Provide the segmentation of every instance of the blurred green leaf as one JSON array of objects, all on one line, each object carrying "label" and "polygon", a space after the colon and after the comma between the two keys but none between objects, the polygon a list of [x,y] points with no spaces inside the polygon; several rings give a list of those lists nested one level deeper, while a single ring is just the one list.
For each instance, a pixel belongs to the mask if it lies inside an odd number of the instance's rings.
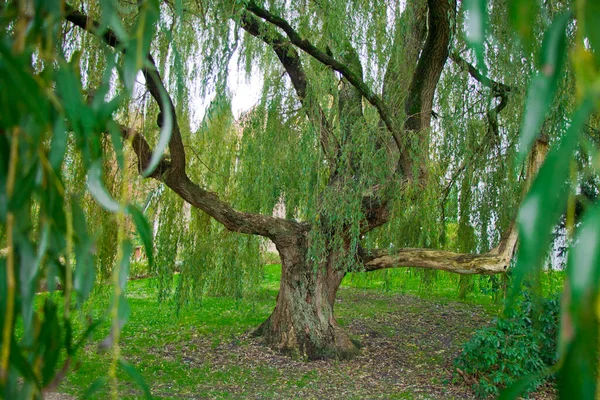
[{"label": "blurred green leaf", "polygon": [[516,293],[525,275],[540,268],[542,260],[546,253],[551,239],[551,232],[560,215],[564,212],[568,191],[567,180],[573,153],[578,142],[580,131],[586,122],[594,107],[594,101],[588,97],[575,111],[571,124],[559,144],[550,151],[520,209],[517,220],[519,228],[520,238],[518,258],[513,277],[513,288]]},{"label": "blurred green leaf", "polygon": [[132,92],[135,79],[139,71],[144,65],[149,53],[150,45],[155,32],[155,25],[159,17],[159,7],[158,0],[144,0],[141,4],[135,26],[133,30],[132,37],[127,46],[125,57],[123,76],[123,82],[128,92]]},{"label": "blurred green leaf", "polygon": [[153,256],[153,237],[151,228],[143,214],[138,208],[132,205],[127,205],[127,211],[131,216],[144,246],[145,252],[148,259],[149,266],[152,266],[154,261]]},{"label": "blurred green leaf", "polygon": [[509,0],[509,14],[512,25],[527,47],[530,47],[533,39],[533,33],[534,21],[539,12],[539,5],[538,0]]},{"label": "blurred green leaf", "polygon": [[102,161],[97,159],[90,167],[87,179],[87,183],[90,193],[94,198],[102,207],[111,212],[119,212],[121,205],[116,201],[112,197],[105,187],[102,181]]},{"label": "blurred green leaf", "polygon": [[[596,396],[598,369],[598,317],[596,313],[600,282],[600,205],[597,204],[585,214],[574,245],[569,254],[567,272],[569,289],[567,293],[569,296],[563,317],[563,326],[565,330],[561,336],[561,347],[566,349],[564,356],[564,363],[559,378],[559,390],[562,398],[592,399]],[[572,338],[567,336],[567,331],[573,332]],[[576,375],[571,371],[577,371]]]},{"label": "blurred green leaf", "polygon": [[108,381],[108,377],[99,377],[90,384],[86,391],[82,394],[81,398],[82,400],[86,400],[92,398],[92,394],[93,395],[103,388],[103,387],[107,385]]},{"label": "blurred green leaf", "polygon": [[[170,141],[174,122],[173,121],[172,109],[170,100],[167,94],[163,88],[159,88],[161,104],[161,108],[163,116],[163,123],[161,129],[159,140],[155,148],[150,161],[146,169],[142,172],[142,176],[147,177],[152,173],[162,158],[164,152]],[[155,74],[154,70],[149,73]]]},{"label": "blurred green leaf", "polygon": [[57,313],[57,306],[51,300],[47,298],[44,304],[44,317],[38,338],[38,343],[41,348],[42,372],[42,382],[43,386],[47,385],[51,381],[55,374],[55,369],[60,355],[61,347],[61,330]]},{"label": "blurred green leaf", "polygon": [[545,34],[542,46],[541,64],[539,73],[533,78],[529,89],[520,131],[519,152],[519,163],[523,161],[529,152],[533,143],[538,135],[555,96],[558,85],[558,80],[562,73],[566,51],[566,27],[571,18],[571,13],[564,13],[556,18]]},{"label": "blurred green leaf", "polygon": [[143,391],[145,399],[151,400],[152,398],[149,387],[144,380],[142,375],[139,373],[135,367],[122,359],[120,358],[119,363],[121,367],[134,381]]},{"label": "blurred green leaf", "polygon": [[57,118],[55,121],[51,142],[49,156],[48,156],[50,164],[55,171],[59,170],[63,160],[67,146],[68,138],[68,133],[65,124],[64,120],[61,118]]},{"label": "blurred green leaf", "polygon": [[73,286],[78,296],[77,297],[80,304],[87,298],[95,282],[95,271],[93,263],[92,254],[93,243],[87,232],[87,228],[85,215],[76,196],[71,199],[71,207],[73,222],[73,227],[76,238],[74,250],[76,258],[76,264],[74,272]]},{"label": "blurred green leaf", "polygon": [[465,0],[463,3],[463,8],[468,12],[467,41],[474,50],[476,55],[478,66],[482,71],[486,70],[484,59],[484,49],[485,37],[487,29],[488,19],[487,0]]},{"label": "blurred green leaf", "polygon": [[128,278],[129,274],[130,258],[133,251],[133,246],[130,240],[124,240],[121,245],[122,247],[122,255],[119,268],[120,268],[119,273],[119,284],[122,291],[124,291]]},{"label": "blurred green leaf", "polygon": [[596,66],[600,68],[600,2],[596,0],[588,0],[583,3],[585,4],[584,19],[585,35],[588,39],[593,50],[596,61]]}]

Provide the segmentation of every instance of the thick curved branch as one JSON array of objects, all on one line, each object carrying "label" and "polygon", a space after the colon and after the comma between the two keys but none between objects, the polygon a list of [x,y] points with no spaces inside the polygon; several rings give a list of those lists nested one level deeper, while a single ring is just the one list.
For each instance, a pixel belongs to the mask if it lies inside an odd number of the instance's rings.
[{"label": "thick curved branch", "polygon": [[[172,133],[169,145],[171,160],[171,167],[178,170],[185,171],[186,162],[185,157],[185,152],[178,122],[174,103],[167,91],[159,73],[154,60],[149,53],[147,59],[148,66],[144,66],[142,70],[146,83],[146,87],[158,105],[161,114],[165,112],[161,99],[161,91],[167,95],[171,113],[173,117],[173,122]],[[100,26],[98,22],[90,18],[85,14],[66,4],[65,9],[66,14],[65,19],[73,24],[94,35],[101,37],[107,45],[124,52],[125,50],[118,39],[115,33],[110,29],[106,29],[104,34],[100,36],[97,33]]]},{"label": "thick curved branch", "polygon": [[[392,252],[385,250],[361,250],[361,255],[366,271],[372,271],[381,269],[403,267],[417,267],[435,269],[462,274],[496,274],[506,272],[516,250],[518,239],[518,232],[515,221],[513,222],[500,241],[497,247],[483,254],[469,254],[429,249],[405,248]],[[533,178],[537,173],[545,158],[548,146],[548,139],[542,135],[536,142],[529,157],[528,170],[528,175],[524,188],[524,193],[528,190]]]},{"label": "thick curved branch", "polygon": [[[274,217],[237,211],[229,204],[221,199],[217,195],[202,188],[190,180],[185,171],[185,154],[182,140],[177,123],[175,120],[170,145],[171,160],[162,160],[151,176],[163,182],[183,199],[192,205],[202,210],[221,223],[229,230],[242,233],[259,235],[271,238],[275,243],[283,244],[298,237],[300,233],[307,229],[306,225],[296,222]],[[148,164],[153,151],[144,137],[133,129],[121,126],[121,133],[124,138],[130,140],[134,151],[138,159],[138,168],[143,171]],[[154,60],[148,54],[148,61],[152,68],[145,67],[143,71],[148,89],[160,106],[160,91],[166,90],[155,66]],[[97,33],[98,23],[90,19],[84,14],[67,6],[67,14],[65,18],[75,25],[93,34]],[[102,37],[109,46],[119,49],[120,44],[114,32],[108,30]],[[174,117],[176,116],[173,101],[169,98],[171,109]]]},{"label": "thick curved branch", "polygon": [[241,27],[251,35],[260,39],[273,49],[287,73],[298,96],[301,102],[306,109],[307,115],[314,125],[320,132],[320,137],[321,145],[326,156],[333,167],[339,150],[339,145],[333,133],[333,129],[328,121],[322,108],[315,102],[309,100],[308,91],[308,81],[299,56],[296,50],[282,35],[272,32],[267,33],[267,26],[248,12],[243,12],[241,18]]},{"label": "thick curved branch", "polygon": [[[347,65],[335,59],[325,52],[319,49],[307,40],[302,38],[298,33],[287,21],[280,17],[273,14],[257,5],[253,0],[246,5],[246,9],[261,18],[283,30],[286,34],[290,42],[320,62],[330,67],[341,74],[345,78],[358,90],[365,99],[375,107],[390,133],[396,138],[395,134],[396,130],[389,110],[385,105],[381,97],[371,90],[367,84],[362,80],[360,76]],[[401,143],[397,143],[399,147]]]}]

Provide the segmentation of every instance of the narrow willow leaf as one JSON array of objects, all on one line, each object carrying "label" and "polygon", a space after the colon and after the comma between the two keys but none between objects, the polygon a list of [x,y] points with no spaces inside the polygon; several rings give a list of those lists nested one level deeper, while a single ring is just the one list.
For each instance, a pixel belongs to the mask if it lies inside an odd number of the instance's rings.
[{"label": "narrow willow leaf", "polygon": [[464,0],[463,5],[464,9],[468,11],[467,40],[475,52],[479,68],[485,71],[484,54],[484,45],[487,28],[488,19],[487,0]]},{"label": "narrow willow leaf", "polygon": [[91,383],[84,393],[81,397],[83,400],[92,398],[92,395],[96,394],[99,391],[106,386],[109,380],[107,377],[99,377]]},{"label": "narrow willow leaf", "polygon": [[[39,270],[38,260],[41,258],[36,257],[36,252],[31,242],[25,237],[18,236],[18,242],[20,257],[19,273],[22,313],[25,336],[31,338],[35,334],[32,329],[33,305],[35,296],[36,280]],[[43,229],[41,246],[47,246],[47,241],[48,229]],[[46,250],[39,248],[44,252]]]},{"label": "narrow willow leaf", "polygon": [[144,246],[145,252],[148,260],[149,266],[152,266],[154,261],[153,256],[153,237],[151,228],[141,211],[132,205],[128,205],[126,210],[131,216]]},{"label": "narrow willow leaf", "polygon": [[118,299],[118,324],[120,330],[124,326],[129,319],[131,311],[128,301],[124,293],[121,293]]},{"label": "narrow willow leaf", "polygon": [[[171,138],[173,126],[173,119],[171,103],[167,94],[163,88],[160,88],[159,92],[161,101],[161,108],[163,116],[163,122],[158,142],[155,148],[150,161],[148,165],[141,175],[145,177],[150,176],[162,158],[163,154],[169,143]],[[150,71],[151,74],[156,72]]]},{"label": "narrow willow leaf", "polygon": [[73,224],[74,232],[77,238],[74,249],[76,260],[76,264],[74,272],[74,276],[73,285],[76,292],[79,304],[86,300],[95,282],[95,272],[92,255],[93,242],[87,233],[86,218],[77,198],[72,198],[71,204],[72,206]]},{"label": "narrow willow leaf", "polygon": [[122,170],[124,169],[124,159],[123,142],[120,130],[116,123],[113,121],[109,121],[107,125],[108,130],[110,133],[111,142],[113,146],[119,168]]},{"label": "narrow willow leaf", "polygon": [[124,43],[128,40],[128,36],[126,31],[121,23],[121,18],[118,14],[118,4],[115,4],[115,0],[100,0],[100,6],[102,11],[101,16],[99,30],[98,34],[100,35],[107,31],[106,29],[110,28],[121,42]]},{"label": "narrow willow leaf", "polygon": [[145,399],[151,400],[152,396],[150,390],[143,377],[137,370],[135,367],[122,359],[120,359],[119,364],[121,367],[134,381],[143,391]]},{"label": "narrow willow leaf", "polygon": [[132,92],[136,76],[144,64],[149,52],[151,41],[154,35],[155,29],[155,25],[158,20],[159,14],[159,9],[158,0],[145,0],[141,5],[136,23],[133,32],[133,36],[127,46],[124,65],[123,78],[125,86],[128,92]]},{"label": "narrow willow leaf", "polygon": [[503,390],[497,400],[510,400],[519,398],[534,382],[546,374],[531,374],[520,379],[514,383]]},{"label": "narrow willow leaf", "polygon": [[128,278],[129,274],[130,258],[133,251],[133,246],[130,240],[126,240],[121,243],[122,249],[122,255],[120,263],[119,278],[119,284],[122,292],[124,291]]},{"label": "narrow willow leaf", "polygon": [[54,170],[59,170],[60,165],[62,164],[67,146],[68,137],[68,133],[65,124],[64,119],[58,117],[55,122],[51,142],[49,155],[48,157],[50,164]]},{"label": "narrow willow leaf", "polygon": [[585,35],[588,39],[593,50],[596,61],[596,66],[600,66],[600,2],[596,0],[587,0],[585,3],[584,19]]},{"label": "narrow willow leaf", "polygon": [[538,0],[530,0],[526,1],[518,0],[509,0],[509,14],[511,22],[514,28],[524,42],[527,47],[529,47],[533,39],[533,30],[534,24],[533,22],[539,12],[539,7]]},{"label": "narrow willow leaf", "polygon": [[517,220],[519,228],[520,238],[518,258],[514,273],[514,287],[516,291],[526,274],[539,268],[548,248],[551,238],[551,230],[564,210],[564,206],[568,195],[568,188],[567,181],[571,159],[579,138],[579,134],[593,109],[594,101],[588,98],[576,110],[571,124],[559,144],[550,151],[520,209]]},{"label": "narrow willow leaf", "polygon": [[562,73],[566,49],[566,27],[571,17],[571,13],[563,13],[556,18],[545,34],[542,46],[540,72],[533,78],[529,89],[520,131],[519,152],[519,163],[523,161],[538,135],[555,96],[558,85],[558,79]]},{"label": "narrow willow leaf", "polygon": [[88,173],[87,183],[90,193],[99,204],[108,211],[116,213],[121,209],[121,205],[115,200],[112,197],[102,182],[102,160],[97,160],[92,164]]},{"label": "narrow willow leaf", "polygon": [[45,386],[51,381],[55,374],[55,370],[61,351],[61,329],[57,313],[57,306],[51,300],[46,299],[44,306],[44,320],[41,327],[37,342],[42,348],[41,358],[42,362],[42,384]]},{"label": "narrow willow leaf", "polygon": [[[570,338],[562,331],[561,338],[561,347],[566,349],[563,366],[559,375],[559,390],[562,398],[566,398],[567,393],[570,398],[587,399],[594,399],[596,394],[598,370],[598,317],[596,313],[600,282],[600,205],[596,205],[585,214],[574,245],[569,255],[567,272],[570,297],[565,310],[563,325],[569,323],[573,334]],[[571,372],[577,370],[577,375]]]}]

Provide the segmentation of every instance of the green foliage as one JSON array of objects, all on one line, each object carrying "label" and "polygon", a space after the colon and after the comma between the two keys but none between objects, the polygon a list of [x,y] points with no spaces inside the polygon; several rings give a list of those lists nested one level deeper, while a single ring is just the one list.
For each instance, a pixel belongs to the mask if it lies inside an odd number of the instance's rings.
[{"label": "green foliage", "polygon": [[[132,244],[125,234],[127,198],[122,196],[115,198],[107,186],[105,139],[109,132],[120,142],[120,130],[114,118],[131,92],[133,80],[144,64],[159,8],[156,0],[140,2],[141,12],[134,20],[139,28],[130,36],[121,29],[119,38],[127,55],[124,60],[105,52],[106,63],[98,63],[100,80],[91,78],[90,67],[81,63],[81,53],[72,51],[63,36],[62,21],[72,9],[60,1],[4,2],[0,7],[0,130],[0,214],[2,251],[0,257],[0,397],[11,399],[41,398],[43,392],[59,384],[86,341],[99,324],[90,317],[88,325],[81,327],[78,322],[86,319],[84,303],[93,291],[98,260],[107,264],[104,270],[112,272],[112,305],[100,318],[111,317],[113,326],[109,345],[113,348],[108,375],[112,382],[116,382],[116,368],[119,361],[118,334],[128,315],[125,293]],[[85,211],[88,198],[95,199],[105,229],[111,223],[110,245],[99,241],[95,230],[90,229]],[[135,215],[135,222],[144,243],[150,245],[149,231],[141,215]],[[43,280],[52,293],[59,283],[63,291],[35,299]],[[110,22],[118,21],[111,7],[102,7],[102,13]],[[116,145],[119,166],[124,167],[122,146]],[[135,375],[130,364],[120,363],[130,375]],[[90,77],[87,88],[82,87],[82,77]],[[128,90],[116,90],[123,82]],[[87,186],[81,185],[87,175]],[[155,158],[163,156],[161,149]]]},{"label": "green foliage", "polygon": [[556,362],[558,326],[560,305],[559,295],[541,299],[532,296],[529,292],[525,292],[518,302],[511,310],[509,314],[492,320],[491,325],[477,331],[464,346],[462,352],[454,361],[455,370],[454,381],[474,381],[471,388],[480,399],[499,395],[502,389],[510,386],[524,376],[537,376],[523,391],[526,393],[534,390],[551,377],[545,371]]}]

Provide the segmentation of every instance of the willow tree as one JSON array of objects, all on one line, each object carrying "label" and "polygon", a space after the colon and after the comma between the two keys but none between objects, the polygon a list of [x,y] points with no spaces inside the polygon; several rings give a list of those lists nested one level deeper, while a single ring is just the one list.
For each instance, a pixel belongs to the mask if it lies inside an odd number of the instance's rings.
[{"label": "willow tree", "polygon": [[[538,141],[528,163],[518,166],[516,142],[525,89],[548,17],[562,6],[554,3],[532,17],[533,45],[522,49],[509,27],[505,1],[489,1],[491,27],[483,58],[476,68],[475,57],[466,45],[464,29],[468,21],[455,0],[368,1],[165,1],[159,4],[155,38],[144,57],[143,84],[154,102],[143,111],[154,126],[121,126],[123,137],[132,144],[141,172],[149,165],[160,126],[172,125],[168,152],[150,176],[232,232],[269,238],[275,245],[282,262],[281,282],[273,314],[256,330],[275,349],[297,352],[311,358],[352,356],[358,349],[333,316],[336,293],[346,273],[407,266],[465,274],[497,274],[506,272],[515,251],[518,236],[513,221],[527,175],[535,172],[544,154],[547,140]],[[107,49],[123,50],[119,37],[120,23],[93,1],[66,5],[66,24],[98,37]],[[244,72],[264,78],[260,101],[236,123],[229,108],[232,64],[234,58],[239,59],[236,77]],[[217,94],[199,129],[191,129],[198,96],[213,92]],[[552,121],[561,121],[566,111],[560,109],[549,116],[544,131],[551,139],[560,129]],[[137,12],[138,6],[119,1],[119,17],[124,21]],[[227,177],[218,183],[208,177],[215,167]],[[447,239],[449,221],[459,227],[457,238]],[[272,216],[275,205],[285,205],[286,218]],[[88,61],[87,74],[94,74],[94,60]],[[563,93],[568,93],[569,81],[564,79]]]}]

